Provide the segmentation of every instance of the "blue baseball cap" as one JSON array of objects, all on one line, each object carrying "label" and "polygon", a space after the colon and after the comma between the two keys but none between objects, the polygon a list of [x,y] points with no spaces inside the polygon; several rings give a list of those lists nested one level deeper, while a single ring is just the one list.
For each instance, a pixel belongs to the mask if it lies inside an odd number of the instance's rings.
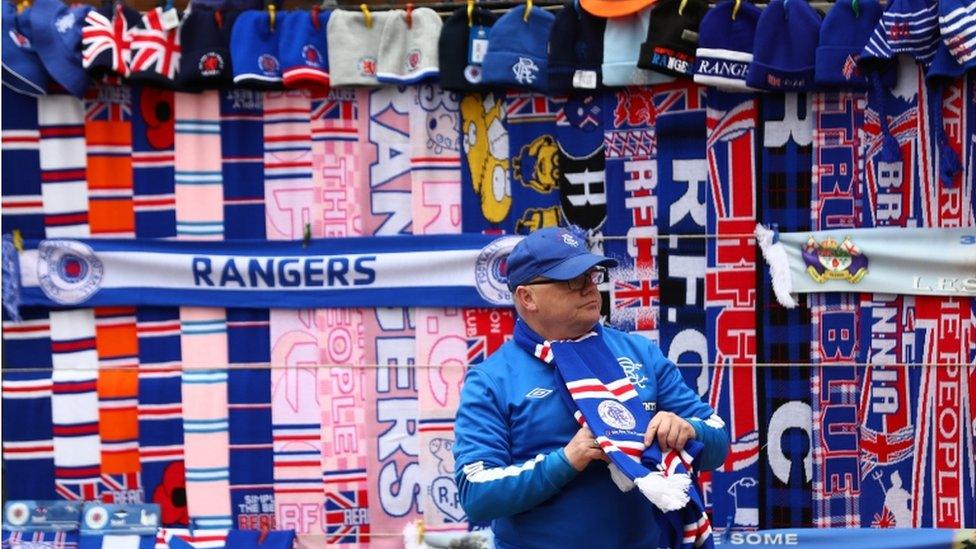
[{"label": "blue baseball cap", "polygon": [[92,8],[86,5],[67,6],[60,0],[35,0],[30,13],[30,20],[33,33],[32,42],[47,71],[55,81],[76,97],[82,98],[89,83],[89,77],[82,65],[82,57],[80,47],[82,39],[82,28],[87,14]]},{"label": "blue baseball cap", "polygon": [[45,95],[50,78],[40,58],[31,43],[32,35],[29,13],[32,8],[28,8],[18,15],[17,9],[11,0],[3,0],[2,17],[2,61],[2,80],[3,84],[23,94],[34,96]]},{"label": "blue baseball cap", "polygon": [[591,253],[583,240],[565,228],[555,227],[547,227],[533,232],[518,243],[507,258],[507,281],[509,289],[513,291],[517,287],[540,277],[556,280],[570,280],[597,266],[613,267],[618,264],[616,260]]}]

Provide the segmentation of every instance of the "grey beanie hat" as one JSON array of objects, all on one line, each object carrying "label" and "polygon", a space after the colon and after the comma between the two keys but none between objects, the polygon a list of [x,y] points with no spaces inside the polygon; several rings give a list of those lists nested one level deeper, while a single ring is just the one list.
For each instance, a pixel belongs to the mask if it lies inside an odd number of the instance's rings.
[{"label": "grey beanie hat", "polygon": [[384,27],[380,43],[377,76],[378,80],[383,83],[411,84],[435,78],[439,75],[438,42],[443,22],[433,9],[421,7],[414,10],[410,13],[411,20],[408,26],[406,11],[394,10],[395,16],[389,19]]},{"label": "grey beanie hat", "polygon": [[379,82],[376,77],[378,62],[379,47],[384,29],[390,19],[397,16],[396,12],[384,11],[371,13],[372,24],[367,27],[365,14],[346,10],[335,10],[329,19],[327,30],[328,55],[332,87],[351,86],[378,86]]}]

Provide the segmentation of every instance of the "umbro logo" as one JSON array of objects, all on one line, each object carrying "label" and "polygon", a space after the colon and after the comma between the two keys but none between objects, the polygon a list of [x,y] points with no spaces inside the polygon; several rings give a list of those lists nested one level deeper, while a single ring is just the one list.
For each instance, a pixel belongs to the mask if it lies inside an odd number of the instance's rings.
[{"label": "umbro logo", "polygon": [[554,391],[551,389],[547,389],[539,387],[532,390],[526,394],[526,398],[537,398],[539,399],[544,398],[551,394]]}]

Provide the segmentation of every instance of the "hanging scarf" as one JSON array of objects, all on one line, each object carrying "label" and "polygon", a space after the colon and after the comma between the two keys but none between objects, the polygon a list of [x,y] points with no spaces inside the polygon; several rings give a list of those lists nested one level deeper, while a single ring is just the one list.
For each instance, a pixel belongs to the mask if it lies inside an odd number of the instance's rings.
[{"label": "hanging scarf", "polygon": [[620,489],[628,492],[635,484],[654,505],[654,513],[668,522],[681,539],[680,547],[713,547],[711,528],[702,499],[692,485],[693,464],[704,445],[691,439],[681,452],[671,449],[664,453],[656,443],[645,449],[643,437],[652,415],[644,410],[636,391],[621,369],[615,357],[605,343],[600,325],[577,339],[548,341],[539,336],[520,318],[516,323],[514,338],[518,345],[541,361],[556,368],[557,385],[566,389],[560,393],[579,423],[590,428],[597,442],[609,458],[611,477]]}]

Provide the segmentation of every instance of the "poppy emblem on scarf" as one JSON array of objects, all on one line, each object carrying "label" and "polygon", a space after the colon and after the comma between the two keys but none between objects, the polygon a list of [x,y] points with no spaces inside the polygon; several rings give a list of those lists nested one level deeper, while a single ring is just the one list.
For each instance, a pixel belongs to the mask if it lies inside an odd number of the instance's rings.
[{"label": "poppy emblem on scarf", "polygon": [[175,134],[174,133],[175,121],[172,115],[174,111],[173,102],[173,94],[169,91],[151,87],[144,87],[140,95],[140,111],[147,127],[146,132],[146,138],[150,146],[157,150],[164,150],[171,149],[174,145]]},{"label": "poppy emblem on scarf", "polygon": [[201,57],[198,68],[202,76],[208,77],[217,75],[224,69],[224,61],[220,55],[212,52],[210,52]]},{"label": "poppy emblem on scarf", "polygon": [[850,237],[846,237],[842,243],[838,244],[836,240],[828,238],[819,243],[811,236],[804,247],[802,255],[809,274],[816,281],[822,283],[832,279],[837,280],[846,280],[853,284],[858,283],[867,273],[868,259],[853,242]]},{"label": "poppy emblem on scarf", "polygon": [[619,402],[612,400],[604,400],[598,406],[597,412],[602,420],[608,425],[616,429],[631,430],[636,427],[636,420],[629,410]]},{"label": "poppy emblem on scarf", "polygon": [[321,67],[322,65],[321,61],[322,57],[320,53],[314,45],[305,45],[302,50],[302,55],[307,65],[317,67]]},{"label": "poppy emblem on scarf", "polygon": [[183,461],[175,461],[165,468],[163,473],[162,482],[153,492],[152,501],[160,506],[161,514],[161,524],[166,525],[188,525],[189,521],[187,505],[185,482],[185,467]]},{"label": "poppy emblem on scarf", "polygon": [[278,67],[279,67],[277,59],[273,56],[269,54],[262,54],[259,58],[259,65],[262,71],[267,75],[275,75],[278,71]]},{"label": "poppy emblem on scarf", "polygon": [[95,293],[100,287],[104,273],[104,266],[89,246],[81,242],[65,240],[46,240],[41,242],[38,248],[39,254],[37,273],[40,287],[47,297],[60,304],[75,304],[85,301]]},{"label": "poppy emblem on scarf", "polygon": [[495,304],[511,304],[511,294],[507,286],[507,258],[513,248],[522,238],[509,236],[496,239],[482,249],[475,263],[475,282],[477,291],[486,300]]}]

